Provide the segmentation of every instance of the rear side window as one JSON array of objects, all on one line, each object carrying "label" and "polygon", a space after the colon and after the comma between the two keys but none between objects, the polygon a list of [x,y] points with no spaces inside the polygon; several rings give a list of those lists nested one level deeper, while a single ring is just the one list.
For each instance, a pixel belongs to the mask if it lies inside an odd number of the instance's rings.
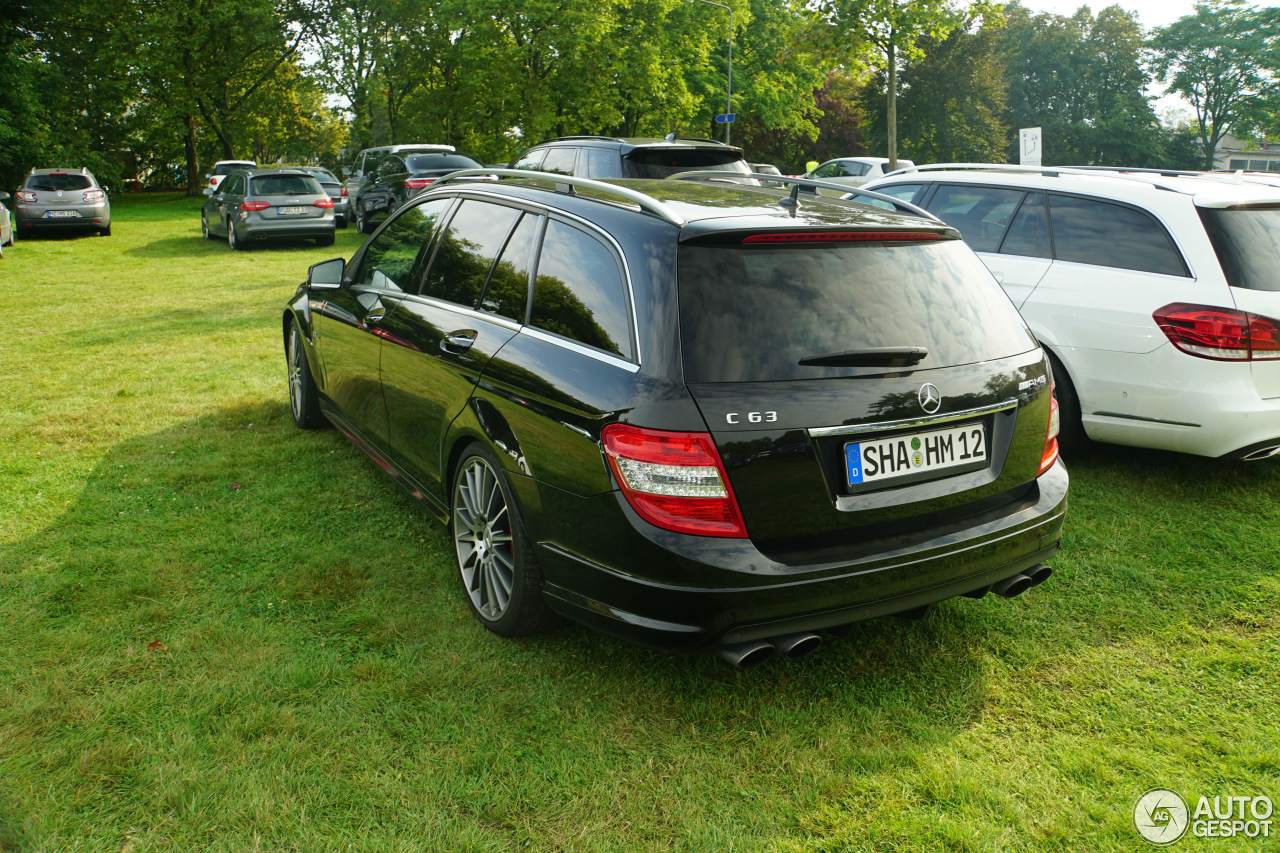
[{"label": "rear side window", "polygon": [[226,179],[220,187],[224,194],[231,195],[243,194],[245,180],[242,175],[232,175]]},{"label": "rear side window", "polygon": [[928,206],[929,210],[948,224],[959,230],[965,241],[976,251],[995,252],[1025,192],[1018,190],[945,184],[939,186]]},{"label": "rear side window", "polygon": [[1048,259],[1052,257],[1052,248],[1049,235],[1046,201],[1043,193],[1028,193],[1010,226],[1000,250],[1002,254]]},{"label": "rear side window", "polygon": [[547,149],[533,149],[513,164],[512,168],[528,170],[539,170],[547,152]]},{"label": "rear side window", "polygon": [[251,178],[251,194],[257,196],[323,194],[323,190],[316,179],[308,175],[268,175]]},{"label": "rear side window", "polygon": [[1232,286],[1255,290],[1280,292],[1280,206],[1268,206],[1231,209],[1200,209],[1199,213],[1219,260],[1228,283]]},{"label": "rear side window", "polygon": [[537,241],[543,217],[530,213],[525,213],[509,238],[490,276],[488,284],[479,304],[480,310],[499,315],[520,323],[524,323],[527,305],[530,273],[537,252]]},{"label": "rear side window", "polygon": [[422,291],[423,295],[470,307],[477,305],[492,266],[520,215],[520,210],[467,198],[453,216],[436,249]]},{"label": "rear side window", "polygon": [[29,176],[25,185],[27,189],[38,191],[61,191],[81,190],[90,188],[92,184],[87,176],[76,174],[43,174]]},{"label": "rear side window", "polygon": [[616,256],[603,242],[579,229],[553,219],[548,224],[539,259],[530,319],[532,326],[624,358],[632,358],[629,303],[620,265]]},{"label": "rear side window", "polygon": [[750,175],[751,168],[736,152],[693,148],[638,148],[629,152],[625,158],[628,177],[661,179],[684,171],[703,170],[723,171]]},{"label": "rear side window", "polygon": [[1176,247],[1163,227],[1147,213],[1121,205],[1089,199],[1051,194],[1049,204],[1055,259],[1067,261],[1176,276],[1188,276],[1188,271]]},{"label": "rear side window", "polygon": [[981,261],[959,239],[925,243],[875,243],[805,247],[684,244],[680,249],[678,275],[681,335],[686,379],[691,382],[741,382],[809,379],[883,372],[884,368],[801,366],[802,359],[875,347],[919,346],[929,351],[917,369],[961,365],[1006,357],[1031,350],[1036,346],[1022,319]]},{"label": "rear side window", "polygon": [[353,277],[353,283],[357,285],[395,291],[410,291],[415,265],[451,204],[451,199],[435,199],[407,209],[394,218],[368,245],[363,254],[358,271]]},{"label": "rear side window", "polygon": [[897,184],[895,185],[877,188],[873,191],[910,203],[916,203],[916,198],[921,195],[922,185],[918,184]]},{"label": "rear side window", "polygon": [[618,178],[623,177],[620,157],[618,151],[602,148],[584,148],[579,156],[578,167],[578,174],[585,177],[600,179]]},{"label": "rear side window", "polygon": [[542,165],[542,171],[572,175],[578,151],[576,147],[558,147],[549,149],[546,157]]}]

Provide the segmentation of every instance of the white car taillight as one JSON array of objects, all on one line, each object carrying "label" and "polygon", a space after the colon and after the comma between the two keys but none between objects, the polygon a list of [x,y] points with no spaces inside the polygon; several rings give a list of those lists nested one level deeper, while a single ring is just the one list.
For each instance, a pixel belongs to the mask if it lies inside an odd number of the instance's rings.
[{"label": "white car taillight", "polygon": [[1059,457],[1059,449],[1058,438],[1060,427],[1060,413],[1059,406],[1056,396],[1056,383],[1050,383],[1050,409],[1046,433],[1038,475],[1042,475],[1052,467]]}]

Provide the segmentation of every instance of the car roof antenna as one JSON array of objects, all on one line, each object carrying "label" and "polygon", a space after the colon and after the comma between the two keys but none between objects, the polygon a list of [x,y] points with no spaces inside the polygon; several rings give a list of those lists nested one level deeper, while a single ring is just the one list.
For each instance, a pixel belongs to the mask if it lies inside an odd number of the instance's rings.
[{"label": "car roof antenna", "polygon": [[789,211],[791,216],[795,217],[800,205],[798,198],[800,188],[800,184],[794,184],[789,195],[779,201],[779,206]]}]

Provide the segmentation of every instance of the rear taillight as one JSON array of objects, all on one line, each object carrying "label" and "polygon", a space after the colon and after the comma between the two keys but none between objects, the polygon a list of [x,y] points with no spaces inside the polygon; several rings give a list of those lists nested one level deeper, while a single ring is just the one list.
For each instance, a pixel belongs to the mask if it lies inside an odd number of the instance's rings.
[{"label": "rear taillight", "polygon": [[348,190],[346,186],[342,186],[340,190],[340,198],[348,198],[349,196]]},{"label": "rear taillight", "polygon": [[405,189],[423,189],[429,186],[435,182],[435,178],[409,178],[404,180],[403,185]]},{"label": "rear taillight", "polygon": [[35,192],[25,191],[16,191],[16,197],[17,201],[25,203],[35,203],[38,199]]},{"label": "rear taillight", "polygon": [[1280,360],[1280,321],[1236,310],[1180,303],[1173,303],[1158,310],[1152,315],[1157,324],[1174,346],[1186,353],[1202,358],[1223,361]]},{"label": "rear taillight", "polygon": [[212,175],[209,179],[209,184],[212,186],[216,186],[218,183],[218,178]]},{"label": "rear taillight", "polygon": [[939,232],[925,231],[871,231],[813,232],[795,231],[752,234],[743,238],[743,244],[808,244],[862,242],[908,242],[931,241],[943,239],[945,235]]},{"label": "rear taillight", "polygon": [[92,202],[101,201],[106,198],[105,192],[100,189],[91,189],[83,192],[83,202]]},{"label": "rear taillight", "polygon": [[628,503],[647,522],[664,529],[680,533],[727,538],[747,538],[745,525],[718,452],[709,433],[653,430],[615,423],[605,427],[602,434],[606,457]]},{"label": "rear taillight", "polygon": [[271,206],[268,202],[259,200],[257,201],[243,201],[240,205],[240,210],[248,212],[259,212],[265,210]]},{"label": "rear taillight", "polygon": [[1050,411],[1040,464],[1037,476],[1044,474],[1055,464],[1059,457],[1059,444],[1058,439],[1060,428],[1060,411],[1058,402],[1056,398],[1056,383],[1050,383]]},{"label": "rear taillight", "polygon": [[315,199],[313,202],[313,206],[323,209],[331,209],[334,207],[334,203],[331,198],[325,198]]}]

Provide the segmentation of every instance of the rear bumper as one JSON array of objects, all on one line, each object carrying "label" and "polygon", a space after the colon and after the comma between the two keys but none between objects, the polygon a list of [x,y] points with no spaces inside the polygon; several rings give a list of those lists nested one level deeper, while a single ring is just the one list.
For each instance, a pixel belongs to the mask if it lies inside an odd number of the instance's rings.
[{"label": "rear bumper", "polygon": [[[544,592],[550,605],[562,614],[616,635],[663,647],[690,648],[773,637],[804,630],[817,630],[907,610],[984,588],[1049,559],[1058,549],[1067,502],[1068,474],[1060,463],[1039,479],[1026,500],[971,520],[962,529],[948,528],[929,538],[895,548],[891,539],[883,548],[843,563],[802,566],[780,565],[757,550],[749,540],[715,540],[666,534],[631,518],[642,537],[667,546],[669,561],[678,565],[682,579],[661,578],[595,562],[556,543],[539,539],[538,559],[545,577]],[[657,551],[635,542],[635,561],[641,568]],[[685,544],[692,544],[704,565],[692,566],[688,554],[677,553]]]},{"label": "rear bumper", "polygon": [[[101,228],[109,226],[111,221],[110,207],[104,204],[100,206],[50,207],[19,207],[14,217],[18,230],[32,231],[43,229],[53,230],[70,229]],[[80,216],[73,217],[45,218],[45,212],[52,209],[63,210],[75,210]]]},{"label": "rear bumper", "polygon": [[320,219],[298,222],[269,223],[264,221],[240,223],[237,227],[237,236],[242,240],[311,239],[332,235],[335,228],[334,218],[330,215]]}]

